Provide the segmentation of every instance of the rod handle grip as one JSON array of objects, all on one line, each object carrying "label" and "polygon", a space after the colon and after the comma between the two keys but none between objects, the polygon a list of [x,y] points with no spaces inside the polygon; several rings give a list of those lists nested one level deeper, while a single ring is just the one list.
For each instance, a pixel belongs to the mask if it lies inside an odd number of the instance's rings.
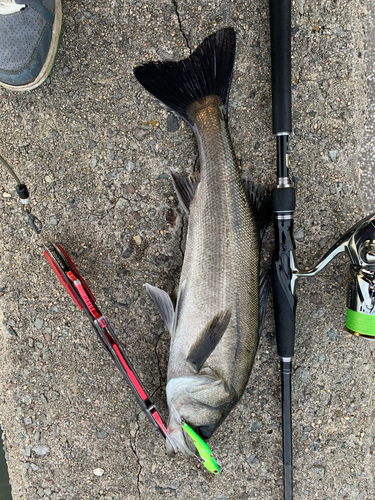
[{"label": "rod handle grip", "polygon": [[270,0],[270,20],[271,42],[271,70],[272,92],[273,132],[273,134],[287,133],[291,133],[292,129],[291,98],[291,0]]},{"label": "rod handle grip", "polygon": [[274,308],[277,346],[279,356],[283,358],[291,358],[294,354],[295,316],[296,300],[294,296],[292,287],[293,281],[293,265],[295,245],[293,235],[293,213],[295,209],[295,190],[293,186],[288,188],[274,188],[271,194],[271,206],[274,213],[275,243],[275,249],[272,267],[272,276],[274,299]]}]

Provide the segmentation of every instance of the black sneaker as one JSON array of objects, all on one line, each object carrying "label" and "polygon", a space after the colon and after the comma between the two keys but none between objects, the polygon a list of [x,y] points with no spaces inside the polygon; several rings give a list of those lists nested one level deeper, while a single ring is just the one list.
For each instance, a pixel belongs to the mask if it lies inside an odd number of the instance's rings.
[{"label": "black sneaker", "polygon": [[0,85],[12,90],[30,90],[39,86],[48,76],[53,66],[57,51],[61,26],[61,0],[26,0],[26,4],[20,0],[0,0]]}]

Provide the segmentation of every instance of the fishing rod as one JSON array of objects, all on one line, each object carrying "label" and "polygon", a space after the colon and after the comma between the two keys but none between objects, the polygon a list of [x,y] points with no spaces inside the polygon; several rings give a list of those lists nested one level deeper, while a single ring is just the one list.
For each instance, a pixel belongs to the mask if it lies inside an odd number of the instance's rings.
[{"label": "fishing rod", "polygon": [[277,151],[277,186],[273,190],[271,196],[271,205],[274,216],[275,244],[272,273],[277,350],[280,360],[282,388],[282,421],[283,443],[284,500],[293,500],[292,443],[291,383],[292,363],[294,352],[296,298],[294,292],[297,277],[308,277],[316,275],[338,254],[345,252],[349,255],[353,280],[349,283],[347,291],[347,312],[345,329],[354,335],[369,339],[375,340],[375,214],[369,215],[350,228],[331,248],[313,268],[303,271],[298,270],[294,253],[295,247],[293,235],[293,216],[295,208],[295,189],[289,179],[289,162],[288,139],[292,129],[291,102],[291,0],[270,0],[271,62],[273,133],[276,137]]},{"label": "fishing rod", "polygon": [[295,208],[295,189],[289,179],[289,163],[288,142],[292,127],[291,100],[291,0],[270,0],[271,62],[273,133],[276,137],[277,153],[277,186],[271,192],[271,206],[274,217],[275,241],[275,250],[272,268],[272,278],[274,298],[274,309],[276,330],[277,350],[280,359],[282,386],[282,420],[283,440],[284,496],[285,500],[291,500],[293,495],[292,472],[292,426],[291,403],[291,376],[292,358],[294,354],[295,320],[296,300],[294,296],[294,281],[292,272],[294,267],[293,215]]}]

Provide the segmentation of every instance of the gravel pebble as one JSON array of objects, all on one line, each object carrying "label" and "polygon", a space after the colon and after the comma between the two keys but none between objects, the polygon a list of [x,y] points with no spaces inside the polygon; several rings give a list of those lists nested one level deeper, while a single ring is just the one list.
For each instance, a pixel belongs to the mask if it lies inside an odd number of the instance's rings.
[{"label": "gravel pebble", "polygon": [[170,113],[168,116],[167,121],[167,131],[170,132],[176,132],[179,128],[179,122],[177,118],[174,114]]},{"label": "gravel pebble", "polygon": [[133,130],[133,134],[135,138],[139,141],[141,141],[145,139],[145,138],[149,133],[149,131],[144,129],[138,128],[137,128]]},{"label": "gravel pebble", "polygon": [[337,158],[338,154],[339,151],[337,150],[333,150],[329,152],[329,156],[332,162],[335,162]]},{"label": "gravel pebble", "polygon": [[310,371],[305,369],[299,368],[297,368],[295,372],[296,377],[301,379],[304,382],[308,382],[310,379]]},{"label": "gravel pebble", "polygon": [[254,422],[251,427],[251,432],[252,434],[260,428],[260,423],[258,422]]},{"label": "gravel pebble", "polygon": [[125,246],[122,251],[121,256],[123,258],[128,258],[132,255],[133,251],[133,249],[131,247],[127,246]]},{"label": "gravel pebble", "polygon": [[117,210],[121,210],[129,204],[128,200],[127,200],[123,198],[119,198],[115,206],[115,207]]},{"label": "gravel pebble", "polygon": [[323,478],[325,474],[325,468],[323,467],[313,467],[312,469],[319,477]]},{"label": "gravel pebble", "polygon": [[43,456],[50,454],[50,447],[49,447],[46,445],[38,445],[31,449],[38,455]]},{"label": "gravel pebble", "polygon": [[260,462],[258,457],[254,454],[250,454],[246,459],[246,462],[252,467],[258,467]]},{"label": "gravel pebble", "polygon": [[50,218],[49,216],[49,222],[48,220],[49,225],[56,226],[58,223],[57,218],[55,216],[51,216]]},{"label": "gravel pebble", "polygon": [[34,325],[37,330],[41,330],[44,324],[44,320],[40,318],[37,318],[34,323]]},{"label": "gravel pebble", "polygon": [[92,157],[89,164],[90,168],[94,168],[96,167],[98,162],[97,158],[93,157],[93,159]]},{"label": "gravel pebble", "polygon": [[335,341],[338,335],[337,331],[333,328],[331,328],[327,333],[327,335],[330,340]]},{"label": "gravel pebble", "polygon": [[295,230],[294,234],[294,238],[298,241],[303,241],[304,237],[304,232],[303,228],[299,227]]},{"label": "gravel pebble", "polygon": [[125,166],[126,170],[129,174],[135,169],[135,164],[131,161],[129,160],[125,162]]}]

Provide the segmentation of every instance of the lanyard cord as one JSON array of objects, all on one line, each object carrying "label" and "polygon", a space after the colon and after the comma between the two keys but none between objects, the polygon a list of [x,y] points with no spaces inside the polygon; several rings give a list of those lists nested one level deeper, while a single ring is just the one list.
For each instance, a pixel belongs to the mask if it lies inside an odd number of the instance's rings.
[{"label": "lanyard cord", "polygon": [[18,177],[12,168],[4,158],[3,158],[0,153],[0,161],[2,164],[14,178],[18,186],[22,185]]},{"label": "lanyard cord", "polygon": [[31,209],[29,205],[30,199],[28,190],[26,185],[22,184],[20,180],[13,169],[4,158],[0,155],[0,162],[8,171],[12,175],[15,180],[17,184],[16,191],[21,200],[22,205],[28,221],[33,230],[36,235],[39,235],[42,229],[42,224],[38,218],[31,213]]}]

